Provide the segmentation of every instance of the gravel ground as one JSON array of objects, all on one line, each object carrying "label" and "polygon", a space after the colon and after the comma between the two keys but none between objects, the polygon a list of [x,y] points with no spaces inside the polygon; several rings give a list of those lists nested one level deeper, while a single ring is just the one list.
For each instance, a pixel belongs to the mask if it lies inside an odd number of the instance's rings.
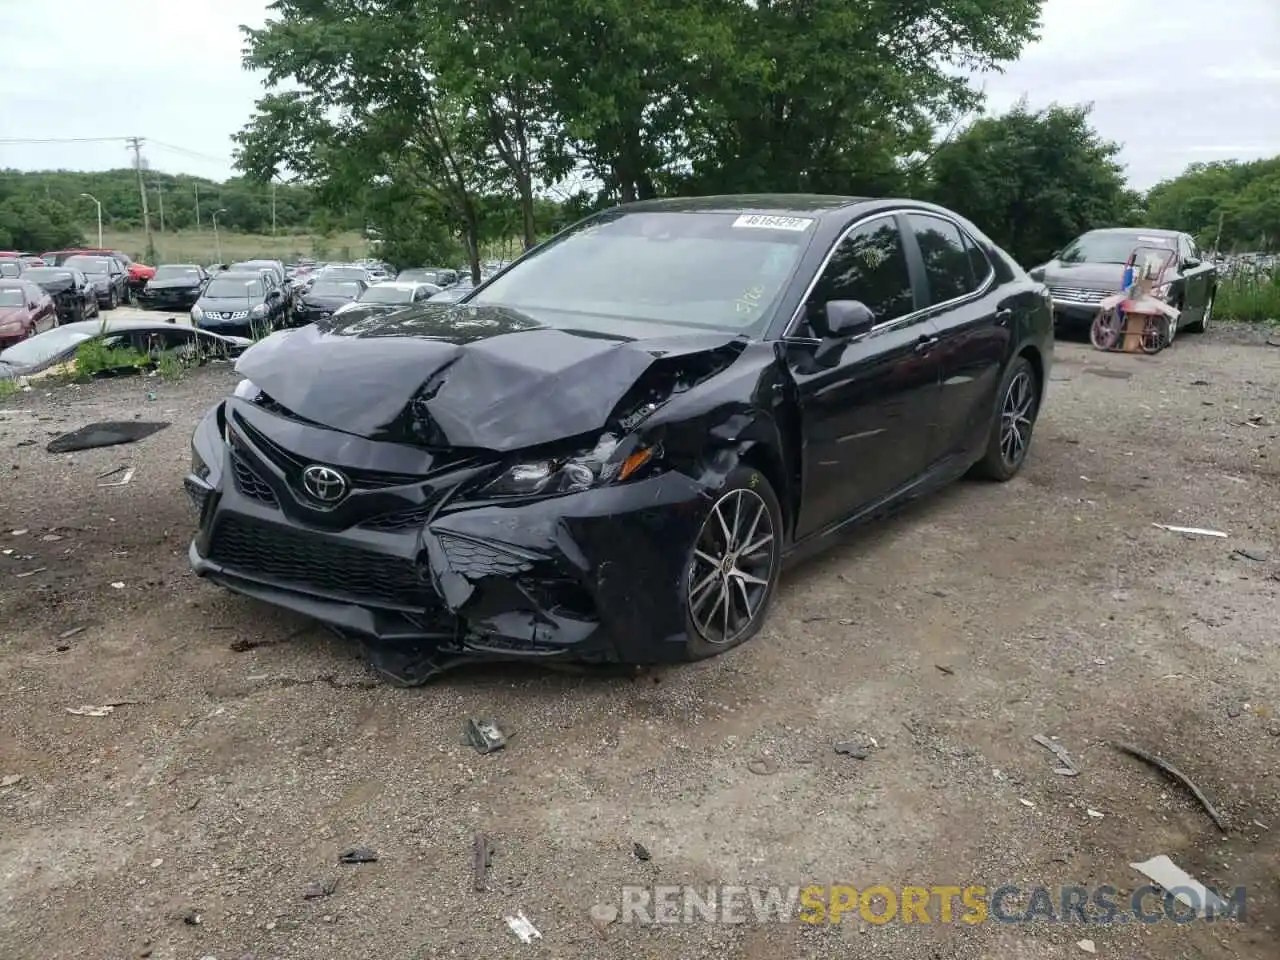
[{"label": "gravel ground", "polygon": [[[193,521],[179,484],[195,419],[235,381],[229,368],[199,370],[177,384],[135,379],[41,388],[0,402],[6,482],[0,495],[0,703],[0,954],[7,958],[655,957],[1028,958],[1084,957],[1087,938],[1101,957],[1275,957],[1280,919],[1280,658],[1276,641],[1280,504],[1280,352],[1256,333],[1220,328],[1152,358],[1098,354],[1082,344],[1062,343],[1028,469],[1009,485],[964,483],[867,530],[788,576],[766,630],[746,648],[702,664],[612,678],[497,667],[467,669],[413,692],[376,684],[354,651],[306,622],[201,583],[188,572],[185,550]],[[1115,885],[1124,895],[1144,882],[1128,864],[1164,853],[1202,882],[1248,888],[1245,924],[869,924],[852,912],[842,923],[605,923],[624,885],[706,884]],[[134,445],[52,457],[43,446],[54,434],[104,419],[172,421],[172,427]],[[1229,821],[1223,834],[1181,787],[1109,745],[1132,740],[1170,760],[1201,785]],[[460,740],[466,717],[496,717],[513,735],[507,750],[481,757]],[[471,843],[481,830],[496,848],[486,891],[472,890]],[[1054,774],[1055,758],[1030,737],[1057,736],[1081,768],[1076,778]],[[523,946],[503,920],[521,910],[542,938]],[[1216,527],[1229,538],[1183,537],[1153,523]],[[98,476],[123,464],[137,467],[130,485],[102,488]],[[339,852],[358,843],[378,851],[374,863],[338,864]],[[72,716],[66,708],[116,702],[109,716]],[[865,760],[834,753],[835,741],[868,746]],[[338,880],[330,896],[304,900],[308,885]]]}]

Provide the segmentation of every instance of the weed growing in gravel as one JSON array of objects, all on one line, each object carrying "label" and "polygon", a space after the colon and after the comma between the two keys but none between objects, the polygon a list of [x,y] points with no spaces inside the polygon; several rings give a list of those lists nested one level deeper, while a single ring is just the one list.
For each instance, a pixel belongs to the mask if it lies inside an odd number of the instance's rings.
[{"label": "weed growing in gravel", "polygon": [[161,352],[156,360],[156,368],[158,376],[167,381],[176,381],[182,378],[186,369],[184,365],[174,352]]},{"label": "weed growing in gravel", "polygon": [[139,370],[147,366],[151,361],[148,356],[132,348],[108,346],[100,337],[84,341],[77,349],[75,360],[76,375],[81,378],[88,378],[101,373],[133,369]]},{"label": "weed growing in gravel", "polygon": [[1225,319],[1254,323],[1280,322],[1280,272],[1269,273],[1263,272],[1241,271],[1220,281],[1215,302],[1215,312]]},{"label": "weed growing in gravel", "polygon": [[12,379],[0,379],[0,399],[4,399],[18,392],[20,388],[17,382]]}]

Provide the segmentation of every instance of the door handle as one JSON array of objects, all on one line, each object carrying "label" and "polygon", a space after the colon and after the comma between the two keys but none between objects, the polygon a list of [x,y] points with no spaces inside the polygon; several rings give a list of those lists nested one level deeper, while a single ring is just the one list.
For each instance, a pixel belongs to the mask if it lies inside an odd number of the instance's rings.
[{"label": "door handle", "polygon": [[939,337],[921,336],[915,345],[914,352],[918,354],[924,354],[930,351],[939,341]]}]

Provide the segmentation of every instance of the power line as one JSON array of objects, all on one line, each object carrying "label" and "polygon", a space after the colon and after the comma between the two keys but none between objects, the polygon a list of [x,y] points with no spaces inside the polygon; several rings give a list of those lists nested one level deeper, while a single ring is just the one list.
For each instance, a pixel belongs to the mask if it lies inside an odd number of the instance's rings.
[{"label": "power line", "polygon": [[125,142],[131,138],[125,137],[74,137],[72,138],[0,138],[0,145],[54,144],[65,143]]},{"label": "power line", "polygon": [[226,163],[227,157],[220,157],[191,150],[150,138],[147,143],[173,152],[194,158],[208,160],[213,162]]}]

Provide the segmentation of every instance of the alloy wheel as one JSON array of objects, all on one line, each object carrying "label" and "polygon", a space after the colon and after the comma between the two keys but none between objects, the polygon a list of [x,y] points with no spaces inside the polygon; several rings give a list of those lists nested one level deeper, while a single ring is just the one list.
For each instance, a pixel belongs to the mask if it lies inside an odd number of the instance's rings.
[{"label": "alloy wheel", "polygon": [[1018,465],[1025,456],[1029,445],[1033,421],[1035,398],[1034,384],[1031,375],[1025,370],[1020,370],[1008,386],[1001,410],[1000,450],[1005,463],[1011,467]]},{"label": "alloy wheel", "polygon": [[739,488],[724,494],[714,505],[704,523],[695,546],[689,572],[687,601],[691,618],[702,637],[711,645],[728,645],[740,638],[763,612],[775,573],[778,553],[773,518],[764,499],[755,491]]}]

